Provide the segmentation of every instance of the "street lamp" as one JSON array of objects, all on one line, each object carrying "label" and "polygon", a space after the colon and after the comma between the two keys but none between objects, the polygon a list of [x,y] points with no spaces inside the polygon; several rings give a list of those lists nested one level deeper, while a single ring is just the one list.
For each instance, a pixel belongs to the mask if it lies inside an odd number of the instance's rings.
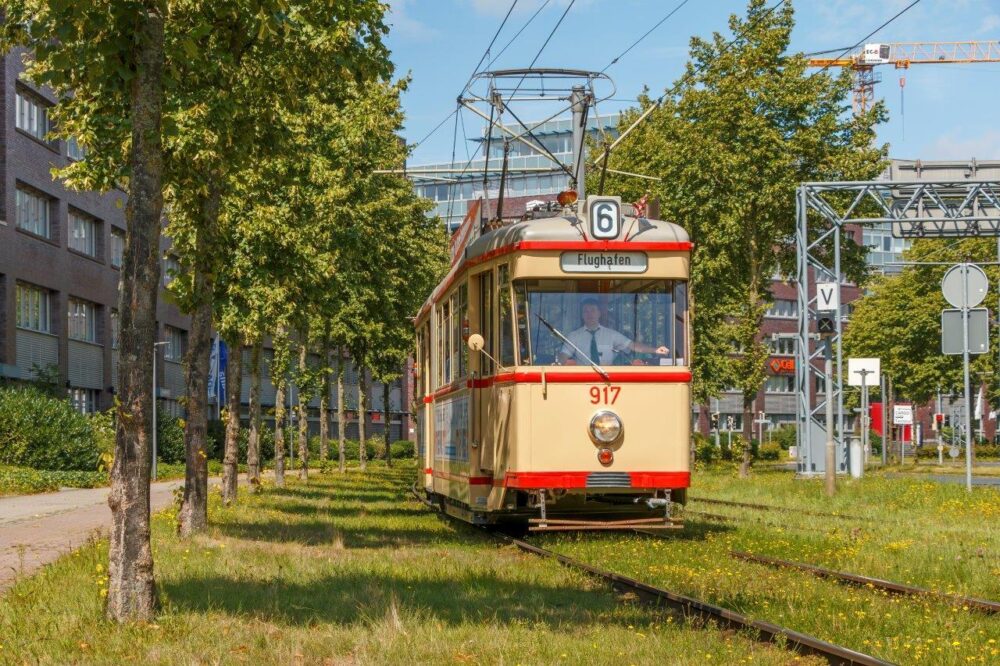
[{"label": "street lamp", "polygon": [[153,390],[152,419],[152,478],[155,482],[157,478],[157,438],[158,434],[157,413],[158,392],[157,379],[157,347],[169,344],[167,341],[153,342],[152,384]]}]

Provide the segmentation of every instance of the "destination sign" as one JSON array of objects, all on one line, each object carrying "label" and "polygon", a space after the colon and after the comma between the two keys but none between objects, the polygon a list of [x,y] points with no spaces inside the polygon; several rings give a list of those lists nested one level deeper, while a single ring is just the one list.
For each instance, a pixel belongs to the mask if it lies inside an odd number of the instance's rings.
[{"label": "destination sign", "polygon": [[572,273],[644,273],[648,267],[647,255],[642,252],[596,252],[574,251],[561,254],[560,262],[562,271]]}]

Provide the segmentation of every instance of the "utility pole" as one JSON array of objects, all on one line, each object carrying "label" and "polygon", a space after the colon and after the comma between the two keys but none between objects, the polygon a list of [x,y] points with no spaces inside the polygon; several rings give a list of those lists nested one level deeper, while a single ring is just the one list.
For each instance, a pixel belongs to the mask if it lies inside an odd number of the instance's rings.
[{"label": "utility pole", "polygon": [[881,454],[883,469],[887,464],[887,445],[888,439],[887,416],[888,405],[887,378],[884,372],[881,379],[880,391],[882,404],[881,417],[881,425],[882,439]]},{"label": "utility pole", "polygon": [[869,433],[870,427],[868,386],[866,381],[869,374],[874,374],[874,371],[864,368],[855,372],[861,375],[861,398],[862,402],[861,411],[861,419],[862,451],[867,451],[869,443]]},{"label": "utility pole", "polygon": [[824,351],[825,360],[824,367],[826,386],[826,431],[827,437],[826,441],[825,472],[825,488],[827,496],[834,496],[836,492],[836,454],[834,434],[833,406],[832,357],[832,337],[826,337]]},{"label": "utility pole", "polygon": [[971,401],[969,330],[969,275],[970,271],[967,266],[962,273],[963,299],[962,315],[963,327],[963,374],[965,397],[966,458],[966,485],[968,493],[972,491],[972,448],[974,436],[971,423],[972,414]]},{"label": "utility pole", "polygon": [[587,113],[590,101],[584,87],[579,85],[573,87],[569,99],[572,110],[572,136],[574,163],[573,167],[575,186],[579,201],[586,202],[585,173],[585,161],[583,153],[585,146],[584,140],[586,132]]}]

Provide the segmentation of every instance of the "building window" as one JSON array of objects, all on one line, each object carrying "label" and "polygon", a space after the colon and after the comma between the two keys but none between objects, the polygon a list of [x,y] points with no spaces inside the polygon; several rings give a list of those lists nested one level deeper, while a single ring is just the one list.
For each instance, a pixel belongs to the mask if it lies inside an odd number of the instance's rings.
[{"label": "building window", "polygon": [[46,333],[51,332],[49,306],[49,292],[42,288],[24,284],[17,284],[16,291],[16,327]]},{"label": "building window", "polygon": [[96,343],[97,337],[96,306],[92,303],[71,297],[68,301],[68,337],[75,340]]},{"label": "building window", "polygon": [[86,149],[80,145],[78,141],[75,137],[71,137],[66,141],[67,151],[67,155],[70,159],[77,160],[81,160],[85,158],[87,153]]},{"label": "building window", "polygon": [[90,414],[98,411],[98,390],[94,389],[72,388],[68,388],[68,396],[71,403],[76,410],[84,414]]},{"label": "building window", "polygon": [[764,317],[773,318],[797,318],[797,302],[793,300],[783,299],[777,299],[770,305]]},{"label": "building window", "polygon": [[112,310],[111,315],[111,343],[112,349],[117,349],[119,345],[120,325],[120,317],[117,310]]},{"label": "building window", "polygon": [[181,268],[177,258],[171,255],[164,256],[163,269],[163,285],[167,286],[181,273]]},{"label": "building window", "polygon": [[37,96],[22,89],[18,89],[16,93],[16,107],[15,120],[17,128],[40,140],[44,140],[49,131],[49,124],[47,114],[47,104]]},{"label": "building window", "polygon": [[122,264],[125,244],[125,233],[123,230],[113,227],[111,231],[110,248],[110,258],[111,266],[115,268],[120,268]]},{"label": "building window", "polygon": [[97,253],[98,222],[92,217],[70,210],[68,217],[70,230],[69,239],[69,247],[89,256],[96,257]]},{"label": "building window", "polygon": [[50,202],[49,198],[19,186],[16,191],[16,221],[19,228],[46,238],[51,238],[50,219]]},{"label": "building window", "polygon": [[167,343],[164,347],[164,356],[165,360],[180,362],[183,358],[185,337],[185,331],[169,326],[165,326],[165,340]]},{"label": "building window", "polygon": [[766,393],[793,393],[795,390],[795,376],[775,375],[777,376],[767,376],[764,389]]},{"label": "building window", "polygon": [[790,338],[782,337],[775,340],[773,339],[769,341],[770,352],[774,355],[794,355],[796,348],[796,338]]}]

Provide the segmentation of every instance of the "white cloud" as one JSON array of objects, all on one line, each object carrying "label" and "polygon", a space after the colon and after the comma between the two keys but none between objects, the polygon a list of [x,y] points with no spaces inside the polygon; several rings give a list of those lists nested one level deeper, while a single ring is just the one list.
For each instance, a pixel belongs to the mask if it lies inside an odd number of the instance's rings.
[{"label": "white cloud", "polygon": [[921,159],[929,160],[948,159],[959,159],[966,160],[974,157],[980,160],[993,160],[1000,159],[1000,130],[988,130],[978,136],[961,136],[956,132],[949,132],[939,137],[928,146],[926,154],[919,155]]},{"label": "white cloud", "polygon": [[414,3],[410,0],[388,0],[389,8],[387,22],[395,33],[413,41],[424,42],[430,41],[440,36],[439,30],[413,17],[409,10]]}]

